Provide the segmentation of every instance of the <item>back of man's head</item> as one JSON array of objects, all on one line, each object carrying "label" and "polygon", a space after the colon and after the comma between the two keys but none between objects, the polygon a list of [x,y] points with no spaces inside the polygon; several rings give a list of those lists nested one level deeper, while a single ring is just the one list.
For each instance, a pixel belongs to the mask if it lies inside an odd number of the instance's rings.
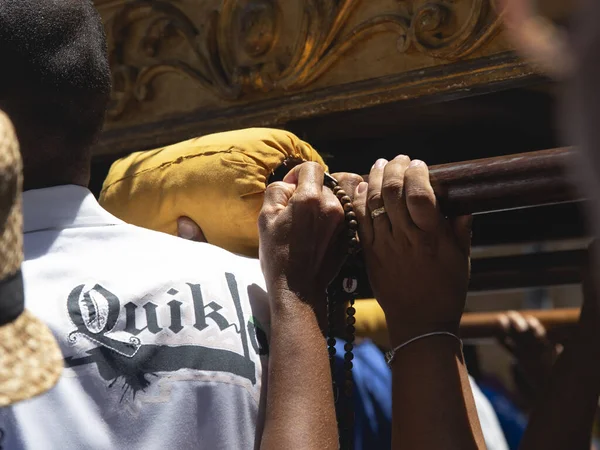
[{"label": "back of man's head", "polygon": [[24,163],[26,189],[63,184],[86,184],[89,176],[90,148],[101,129],[110,92],[110,72],[107,57],[105,36],[101,20],[90,0],[0,0],[0,108],[6,111],[14,122],[21,145]]}]

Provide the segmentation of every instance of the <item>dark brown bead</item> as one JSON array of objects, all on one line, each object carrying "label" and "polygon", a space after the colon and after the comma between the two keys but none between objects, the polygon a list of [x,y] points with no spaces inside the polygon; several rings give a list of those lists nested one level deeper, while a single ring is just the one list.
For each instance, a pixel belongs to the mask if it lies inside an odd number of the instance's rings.
[{"label": "dark brown bead", "polygon": [[353,353],[349,352],[344,355],[345,362],[346,361],[348,362],[353,360],[354,358],[354,357]]},{"label": "dark brown bead", "polygon": [[352,335],[351,335],[346,338],[346,339],[348,343],[353,343],[355,341],[355,337]]},{"label": "dark brown bead", "polygon": [[347,370],[351,370],[353,367],[353,363],[350,361],[345,361],[344,364],[344,369]]},{"label": "dark brown bead", "polygon": [[[349,220],[348,222],[348,226],[351,230],[355,230],[358,229],[358,222],[355,220]],[[347,219],[347,214],[346,217]]]},{"label": "dark brown bead", "polygon": [[353,349],[353,345],[349,343],[346,343],[344,346],[344,350],[347,352],[351,352]]},{"label": "dark brown bead", "polygon": [[346,318],[346,321],[347,325],[353,325],[357,322],[356,321],[355,317],[351,316],[350,316]]},{"label": "dark brown bead", "polygon": [[346,313],[350,316],[354,316],[356,312],[355,308],[353,307],[348,307]]},{"label": "dark brown bead", "polygon": [[347,203],[343,205],[344,211],[347,213],[353,210],[353,207],[352,203]]},{"label": "dark brown bead", "polygon": [[329,351],[330,356],[332,356],[336,354],[336,348],[334,347],[329,347],[328,351]]},{"label": "dark brown bead", "polygon": [[356,215],[354,211],[349,211],[347,212],[346,212],[345,216],[348,221],[356,220]]},{"label": "dark brown bead", "polygon": [[345,196],[347,196],[347,194],[343,189],[339,189],[339,190],[335,192],[335,195],[340,199]]},{"label": "dark brown bead", "polygon": [[327,344],[331,347],[335,347],[336,343],[336,339],[334,338],[330,338],[327,340]]},{"label": "dark brown bead", "polygon": [[347,195],[344,196],[340,198],[340,202],[343,204],[350,203],[352,202],[352,199]]},{"label": "dark brown bead", "polygon": [[346,332],[349,334],[354,334],[355,332],[355,327],[352,325],[348,325],[346,328]]},{"label": "dark brown bead", "polygon": [[333,188],[333,192],[336,194],[341,190],[342,190],[340,186],[336,186]]},{"label": "dark brown bead", "polygon": [[351,246],[359,246],[359,242],[357,238],[355,237],[353,238],[351,238],[349,242]]},{"label": "dark brown bead", "polygon": [[354,383],[353,382],[353,381],[348,379],[348,380],[345,381],[345,387],[348,388],[352,388]]},{"label": "dark brown bead", "polygon": [[349,238],[353,238],[356,237],[356,230],[349,229],[347,233],[347,235]]}]

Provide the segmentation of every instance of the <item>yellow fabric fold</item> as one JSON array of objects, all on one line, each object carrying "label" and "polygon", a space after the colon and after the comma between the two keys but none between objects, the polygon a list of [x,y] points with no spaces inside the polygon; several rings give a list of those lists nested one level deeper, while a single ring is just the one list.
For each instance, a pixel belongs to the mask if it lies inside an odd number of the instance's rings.
[{"label": "yellow fabric fold", "polygon": [[383,348],[389,348],[389,338],[385,314],[376,299],[361,299],[355,301],[354,306],[356,310],[355,317],[356,321],[355,326],[357,336],[370,338],[374,343]]},{"label": "yellow fabric fold", "polygon": [[293,134],[282,130],[262,128],[253,128],[241,130],[212,134],[158,149],[134,153],[115,162],[112,166],[104,183],[100,198],[100,204],[111,213],[124,221],[142,227],[175,235],[177,231],[177,218],[187,215],[201,227],[209,243],[239,254],[254,257],[258,257],[258,234],[257,221],[269,175],[288,158],[298,158],[308,161],[315,161],[327,168],[319,154],[308,144]]}]

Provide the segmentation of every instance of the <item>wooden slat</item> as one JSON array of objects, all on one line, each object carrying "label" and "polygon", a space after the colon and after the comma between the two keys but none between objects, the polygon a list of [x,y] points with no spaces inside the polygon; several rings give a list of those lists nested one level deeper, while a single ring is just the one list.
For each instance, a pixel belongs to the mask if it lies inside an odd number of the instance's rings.
[{"label": "wooden slat", "polygon": [[[587,250],[568,250],[564,251],[546,252],[509,256],[471,259],[471,275],[469,287],[469,292],[475,292],[531,288],[543,286],[555,286],[581,283],[582,270],[587,259]],[[359,269],[359,279],[358,298],[372,298],[373,295],[365,269]],[[337,276],[342,279],[346,276],[343,271]],[[342,283],[339,278],[335,283]],[[364,264],[361,259],[360,264]]]},{"label": "wooden slat", "polygon": [[[388,332],[384,313],[374,300],[360,300],[355,303],[356,311],[356,324],[357,334],[362,337],[368,337],[382,347],[389,348]],[[550,340],[557,342],[562,342],[569,338],[578,321],[580,312],[580,308],[562,308],[549,310],[520,310],[519,313],[525,316],[532,316],[538,319],[546,329],[547,335]],[[460,325],[459,333],[461,338],[466,340],[485,339],[496,339],[504,335],[504,331],[500,323],[500,316],[506,314],[508,311],[497,311],[495,312],[468,312],[463,314]]]},{"label": "wooden slat", "polygon": [[482,246],[538,242],[577,239],[589,236],[582,210],[583,203],[562,203],[564,204],[548,205],[531,208],[525,208],[492,213],[478,214],[473,222],[473,232],[472,243],[473,247]]},{"label": "wooden slat", "polygon": [[483,291],[524,288],[542,286],[554,286],[581,283],[581,270],[586,260],[587,254],[586,250],[570,250],[568,251],[544,252],[512,256],[476,259],[472,260],[471,278],[469,287],[469,291]]},{"label": "wooden slat", "polygon": [[[495,337],[503,334],[503,330],[499,321],[500,312],[486,312],[484,313],[465,313],[462,318],[460,326],[460,334],[463,339],[475,339]],[[550,335],[567,332],[575,326],[579,318],[580,308],[560,308],[562,309],[542,310],[523,310],[518,312],[524,315],[529,315],[538,319],[546,329]]]}]

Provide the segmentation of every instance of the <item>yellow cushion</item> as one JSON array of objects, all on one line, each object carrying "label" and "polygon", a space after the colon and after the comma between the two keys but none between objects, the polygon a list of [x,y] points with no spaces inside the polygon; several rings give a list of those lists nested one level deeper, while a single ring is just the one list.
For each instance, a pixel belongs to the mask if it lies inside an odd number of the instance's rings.
[{"label": "yellow cushion", "polygon": [[355,316],[356,322],[355,324],[357,336],[370,338],[376,344],[383,348],[389,348],[389,339],[385,314],[376,299],[360,299],[355,302],[354,306],[356,310]]},{"label": "yellow cushion", "polygon": [[101,205],[115,216],[129,223],[150,229],[176,235],[178,217],[187,216],[194,220],[202,229],[208,242],[236,253],[252,257],[258,257],[258,237],[257,220],[268,178],[272,172],[290,157],[319,162],[327,169],[322,159],[312,147],[289,132],[274,129],[255,128],[208,135],[159,149],[134,153],[114,163],[104,183],[100,198]]}]

